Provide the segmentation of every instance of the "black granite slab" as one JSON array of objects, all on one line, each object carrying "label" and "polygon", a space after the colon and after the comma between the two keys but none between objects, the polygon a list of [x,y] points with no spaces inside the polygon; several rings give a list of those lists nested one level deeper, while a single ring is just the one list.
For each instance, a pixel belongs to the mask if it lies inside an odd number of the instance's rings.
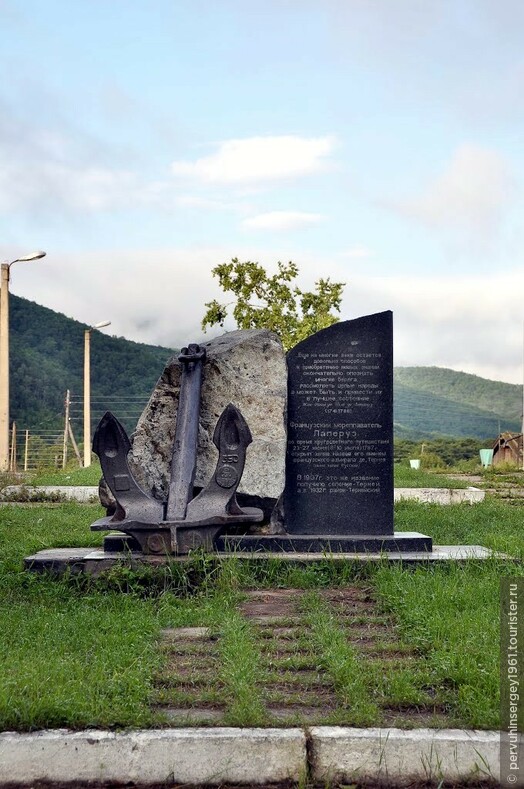
[{"label": "black granite slab", "polygon": [[382,540],[393,535],[393,358],[392,313],[388,311],[338,323],[311,336],[293,348],[288,355],[288,438],[284,500],[284,528],[292,534],[376,536]]},{"label": "black granite slab", "polygon": [[218,550],[228,552],[257,552],[320,553],[332,554],[341,553],[421,552],[432,552],[432,538],[416,532],[398,532],[391,535],[349,535],[345,536],[333,535],[236,535],[229,536],[223,535],[217,538],[216,545]]}]

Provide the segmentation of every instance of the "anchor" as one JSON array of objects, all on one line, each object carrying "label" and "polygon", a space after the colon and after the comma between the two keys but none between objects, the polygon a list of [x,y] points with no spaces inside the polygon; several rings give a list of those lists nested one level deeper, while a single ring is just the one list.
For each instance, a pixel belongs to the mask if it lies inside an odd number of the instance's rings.
[{"label": "anchor", "polygon": [[245,466],[246,449],[252,441],[250,430],[240,411],[230,402],[219,417],[212,440],[219,454],[215,471],[207,485],[193,499],[193,490],[196,467],[198,430],[203,363],[205,359],[205,348],[191,343],[187,348],[183,348],[178,358],[182,365],[177,420],[173,447],[168,500],[161,502],[143,490],[135,479],[127,459],[131,444],[124,428],[111,412],[105,412],[94,435],[93,450],[99,457],[104,478],[116,501],[115,515],[102,518],[92,523],[91,530],[118,530],[130,535],[137,541],[144,554],[186,554],[199,547],[212,551],[217,535],[233,524],[261,522],[264,514],[259,508],[241,508],[237,502],[236,493]]}]

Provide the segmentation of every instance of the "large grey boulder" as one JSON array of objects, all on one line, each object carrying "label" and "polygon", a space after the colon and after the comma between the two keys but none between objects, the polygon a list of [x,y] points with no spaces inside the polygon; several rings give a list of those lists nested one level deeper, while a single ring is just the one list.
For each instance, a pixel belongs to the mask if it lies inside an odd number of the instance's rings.
[{"label": "large grey boulder", "polygon": [[[204,344],[206,349],[206,360],[203,367],[203,373],[198,444],[198,455],[195,485],[201,487],[207,484],[215,468],[218,455],[212,439],[217,420],[230,401],[241,411],[248,424],[254,440],[248,448],[244,473],[238,491],[251,496],[276,499],[283,490],[286,446],[286,417],[287,371],[285,357],[281,343],[277,335],[266,330],[240,330],[227,333]],[[164,370],[139,421],[133,438],[129,461],[138,482],[157,498],[165,499],[168,491],[172,450],[175,431],[181,368],[177,358],[173,356]]]}]

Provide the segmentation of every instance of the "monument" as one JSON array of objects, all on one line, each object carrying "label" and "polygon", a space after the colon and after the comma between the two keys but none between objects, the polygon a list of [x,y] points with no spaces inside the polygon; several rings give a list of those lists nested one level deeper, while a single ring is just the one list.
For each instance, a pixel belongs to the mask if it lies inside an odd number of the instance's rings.
[{"label": "monument", "polygon": [[[92,529],[114,532],[104,539],[104,555],[114,557],[117,550],[159,558],[187,554],[197,548],[220,552],[369,553],[396,552],[431,555],[432,539],[424,534],[393,531],[393,356],[392,313],[388,311],[334,324],[305,339],[287,354],[287,367],[276,335],[263,331],[233,332],[203,345],[191,344],[167,366],[138,425],[134,446],[115,416],[106,412],[95,434],[93,448],[98,455],[113,505],[107,516],[92,523]],[[244,466],[250,469],[248,486],[241,487]],[[251,441],[256,449],[250,465]],[[25,561],[33,568],[35,556]]]},{"label": "monument", "polygon": [[288,405],[285,486],[281,503],[273,520],[284,533],[270,536],[221,537],[219,546],[245,550],[345,551],[432,551],[431,537],[415,533],[394,533],[393,514],[393,331],[391,310],[335,324],[303,340],[288,353]]},{"label": "monument", "polygon": [[287,532],[322,534],[329,523],[329,533],[343,535],[360,533],[385,535],[393,533],[393,367],[392,312],[387,312],[333,325],[303,341],[288,354],[288,431],[284,507]]}]

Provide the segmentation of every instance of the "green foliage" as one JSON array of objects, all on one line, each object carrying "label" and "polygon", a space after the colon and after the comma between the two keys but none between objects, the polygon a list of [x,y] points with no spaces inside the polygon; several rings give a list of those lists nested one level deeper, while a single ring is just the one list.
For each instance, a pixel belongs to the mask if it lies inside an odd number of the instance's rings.
[{"label": "green foliage", "polygon": [[[424,455],[429,455],[430,459],[437,455],[440,462],[434,467],[447,466],[453,466],[462,461],[474,461],[473,466],[477,466],[480,462],[479,455],[479,450],[484,447],[486,443],[485,439],[471,438],[460,438],[442,437],[430,440],[420,441],[415,441],[402,438],[395,438],[394,445],[394,451],[395,461],[414,458],[424,460]],[[425,468],[429,467],[426,462],[428,458],[426,456],[426,461],[422,464]]]},{"label": "green foliage", "polygon": [[429,452],[425,451],[420,457],[421,463],[420,465],[423,470],[435,470],[444,469],[445,465],[442,459],[437,453],[433,452]]},{"label": "green foliage", "polygon": [[518,422],[513,419],[507,419],[503,415],[483,410],[467,404],[462,404],[446,398],[443,393],[439,396],[426,390],[407,387],[395,382],[394,395],[394,417],[396,434],[410,439],[415,431],[414,438],[435,437],[439,435],[456,436],[473,436],[490,440],[494,440],[498,434],[499,422],[502,429],[518,430]]},{"label": "green foliage", "polygon": [[[66,389],[70,389],[73,395],[81,396],[83,389],[83,338],[85,325],[12,294],[10,304],[11,354],[11,416],[21,429],[28,427],[36,431],[47,429],[59,431],[63,428],[63,402]],[[397,438],[418,441],[448,436],[468,437],[483,438],[482,447],[497,436],[499,428],[520,431],[521,387],[433,367],[395,368],[395,434]],[[224,288],[237,297],[233,314],[240,328],[265,326],[282,334],[285,347],[289,347],[311,333],[332,324],[338,318],[331,312],[339,310],[343,285],[320,279],[315,292],[303,292],[293,283],[299,271],[295,264],[279,264],[278,273],[270,277],[258,263],[241,263],[236,259],[213,270]],[[142,398],[145,403],[171,351],[165,348],[131,342],[121,338],[107,336],[95,331],[91,341],[92,398],[102,400],[119,415],[118,399]],[[224,323],[228,307],[211,301],[203,322],[207,326]],[[441,450],[434,449],[448,466],[453,461]],[[101,416],[93,406],[92,416],[94,424]],[[126,424],[127,430],[133,430],[135,424]],[[474,455],[481,446],[475,445]]]},{"label": "green foliage", "polygon": [[[216,266],[211,272],[218,277],[221,288],[227,293],[232,293],[236,299],[233,316],[239,329],[266,328],[279,334],[287,350],[310,335],[335,323],[338,319],[331,311],[339,311],[344,283],[332,283],[329,279],[318,279],[315,292],[302,291],[294,282],[298,275],[298,267],[293,263],[278,263],[278,272],[271,277],[260,264],[251,261],[241,262],[235,257],[231,262]],[[228,307],[215,300],[205,305],[207,310],[202,321],[202,328],[218,325],[223,326],[228,313]]]}]

